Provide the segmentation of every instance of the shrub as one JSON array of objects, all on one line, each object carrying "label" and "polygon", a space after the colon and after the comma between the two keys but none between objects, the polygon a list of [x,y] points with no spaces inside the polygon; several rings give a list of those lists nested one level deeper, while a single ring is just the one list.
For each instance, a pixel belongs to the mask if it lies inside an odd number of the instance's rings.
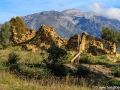
[{"label": "shrub", "polygon": [[8,61],[9,64],[16,64],[20,59],[18,54],[17,56],[17,54],[13,52],[9,54]]},{"label": "shrub", "polygon": [[87,53],[83,52],[80,56],[80,58],[79,62],[82,63],[90,63],[91,58],[90,57]]},{"label": "shrub", "polygon": [[44,59],[44,62],[49,70],[55,75],[58,76],[66,76],[67,74],[66,75],[67,71],[67,68],[63,65],[65,62],[65,60],[67,53],[64,49],[59,48],[56,44],[53,43],[50,48],[49,47],[47,51],[49,54],[47,59]]},{"label": "shrub", "polygon": [[116,66],[115,66],[114,70],[115,74],[113,74],[117,77],[120,77],[120,65]]}]

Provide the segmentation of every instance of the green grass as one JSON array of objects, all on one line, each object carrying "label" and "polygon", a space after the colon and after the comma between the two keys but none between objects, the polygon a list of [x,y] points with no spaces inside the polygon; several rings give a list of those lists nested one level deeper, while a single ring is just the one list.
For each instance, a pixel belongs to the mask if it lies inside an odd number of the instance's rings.
[{"label": "green grass", "polygon": [[88,64],[94,64],[103,65],[107,65],[116,64],[112,62],[107,58],[107,56],[106,55],[94,56],[96,57],[92,56],[91,57],[88,53],[82,52],[84,53],[80,54],[80,58],[79,62],[81,63]]}]

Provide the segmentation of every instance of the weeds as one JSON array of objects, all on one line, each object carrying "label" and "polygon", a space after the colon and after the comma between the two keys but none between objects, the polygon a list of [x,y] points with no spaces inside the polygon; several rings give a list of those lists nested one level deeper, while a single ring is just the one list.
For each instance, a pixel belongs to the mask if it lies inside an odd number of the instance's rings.
[{"label": "weeds", "polygon": [[17,56],[17,54],[13,52],[9,54],[8,61],[9,64],[16,64],[20,59],[18,54]]}]

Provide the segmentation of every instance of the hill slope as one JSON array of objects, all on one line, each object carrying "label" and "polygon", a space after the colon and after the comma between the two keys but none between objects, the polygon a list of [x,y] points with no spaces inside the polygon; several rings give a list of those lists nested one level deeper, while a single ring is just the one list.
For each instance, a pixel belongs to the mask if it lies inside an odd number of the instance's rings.
[{"label": "hill slope", "polygon": [[68,38],[73,35],[77,33],[77,34],[81,34],[84,31],[86,31],[88,34],[99,37],[100,35],[101,27],[106,26],[113,28],[117,30],[120,30],[120,21],[113,19],[108,19],[104,17],[95,15],[91,13],[82,11],[77,9],[68,9],[60,12],[56,11],[45,11],[38,13],[25,16],[21,17],[22,20],[27,24],[29,28],[33,28],[37,30],[39,29],[40,25],[40,24],[44,24],[49,26],[53,26],[55,29],[58,35],[60,35],[62,37],[68,37]]}]

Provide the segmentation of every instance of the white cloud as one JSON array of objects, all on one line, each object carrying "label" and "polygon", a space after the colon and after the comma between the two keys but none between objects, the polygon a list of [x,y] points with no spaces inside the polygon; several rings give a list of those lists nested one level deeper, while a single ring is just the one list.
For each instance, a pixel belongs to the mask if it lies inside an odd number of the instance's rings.
[{"label": "white cloud", "polygon": [[88,6],[89,10],[94,13],[98,15],[99,15],[112,19],[116,19],[120,21],[120,8],[111,7],[109,8],[105,8],[103,5],[105,4],[101,3],[95,3],[93,4]]}]

